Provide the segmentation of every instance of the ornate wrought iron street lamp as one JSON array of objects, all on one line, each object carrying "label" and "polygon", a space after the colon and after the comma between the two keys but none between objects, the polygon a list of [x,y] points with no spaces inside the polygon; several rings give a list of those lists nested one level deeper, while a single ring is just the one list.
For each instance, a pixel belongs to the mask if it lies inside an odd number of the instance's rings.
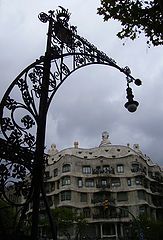
[{"label": "ornate wrought iron street lamp", "polygon": [[[53,97],[58,89],[68,77],[72,73],[80,68],[93,64],[101,64],[112,67],[120,71],[126,76],[127,84],[127,97],[128,101],[124,106],[131,112],[136,111],[138,104],[133,98],[132,91],[129,85],[132,81],[137,85],[141,85],[141,81],[132,77],[129,67],[122,68],[118,66],[114,60],[99,50],[92,44],[77,34],[77,29],[69,24],[70,14],[66,9],[60,7],[55,11],[49,11],[48,14],[44,13],[39,13],[39,19],[44,23],[48,23],[47,45],[45,55],[41,57],[21,72],[11,84],[7,90],[1,102],[0,109],[1,134],[0,145],[0,156],[1,160],[0,171],[1,190],[4,197],[7,201],[22,207],[20,220],[21,222],[27,210],[29,202],[33,202],[32,222],[31,235],[31,239],[36,240],[38,237],[38,223],[40,195],[41,192],[46,207],[52,231],[53,239],[56,239],[56,230],[50,212],[43,186],[44,169],[46,162],[46,157],[44,152],[46,121],[48,109]],[[5,190],[9,191],[9,182],[14,182],[14,178],[16,183],[12,184],[12,189],[20,196],[24,195],[24,202],[13,203],[9,198]],[[29,177],[32,181],[29,187]]]},{"label": "ornate wrought iron street lamp", "polygon": [[117,209],[117,213],[126,212],[131,215],[133,219],[135,224],[136,224],[136,228],[138,232],[137,235],[138,235],[138,239],[140,240],[144,240],[144,234],[142,230],[142,227],[139,220],[135,217],[133,213],[131,212],[126,208],[120,207],[115,205],[115,203],[108,202],[108,206],[115,207],[113,208]]}]

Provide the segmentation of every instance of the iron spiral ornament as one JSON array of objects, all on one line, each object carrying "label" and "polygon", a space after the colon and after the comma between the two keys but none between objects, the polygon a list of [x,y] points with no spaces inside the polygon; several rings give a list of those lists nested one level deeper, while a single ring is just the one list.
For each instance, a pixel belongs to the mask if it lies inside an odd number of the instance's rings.
[{"label": "iron spiral ornament", "polygon": [[[128,84],[136,80],[131,74],[129,67],[119,67],[114,59],[108,56],[103,52],[97,49],[94,45],[84,38],[78,35],[76,26],[71,26],[69,22],[70,18],[70,14],[68,10],[60,6],[58,10],[45,13],[40,13],[38,17],[42,23],[48,23],[48,30],[47,45],[45,54],[23,70],[10,85],[3,97],[0,106],[0,184],[0,192],[3,200],[15,206],[21,206],[21,213],[23,217],[20,217],[22,225],[25,217],[29,203],[32,202],[33,206],[31,234],[31,239],[37,239],[38,235],[39,195],[42,193],[49,219],[53,239],[56,239],[56,231],[50,213],[45,192],[43,187],[44,177],[44,171],[46,164],[47,156],[44,151],[45,147],[45,136],[46,118],[50,104],[57,90],[62,84],[74,71],[91,64],[102,64],[116,69],[125,75]],[[15,198],[10,200],[10,191],[14,194]]]}]

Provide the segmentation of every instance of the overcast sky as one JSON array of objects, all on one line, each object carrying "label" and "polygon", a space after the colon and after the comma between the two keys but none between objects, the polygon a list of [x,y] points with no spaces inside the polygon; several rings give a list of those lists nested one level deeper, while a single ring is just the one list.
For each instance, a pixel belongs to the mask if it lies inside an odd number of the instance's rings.
[{"label": "overcast sky", "polygon": [[143,81],[143,85],[139,87],[132,85],[135,98],[140,104],[136,113],[129,113],[124,107],[126,100],[126,86],[125,77],[116,70],[110,67],[94,65],[80,69],[70,76],[60,88],[54,98],[49,111],[48,116],[46,139],[46,145],[48,150],[53,142],[57,145],[58,150],[73,146],[73,141],[79,141],[80,147],[85,148],[99,146],[101,139],[101,133],[104,131],[109,131],[111,143],[124,145],[138,143],[142,151],[153,159],[154,162],[163,165],[163,60],[163,47],[147,47],[145,38],[143,36],[134,42],[129,40],[122,41],[117,38],[116,34],[120,27],[119,23],[112,21],[104,23],[102,17],[96,14],[97,8],[101,5],[99,0],[22,0],[0,0],[0,25],[1,29],[0,34],[0,77],[1,85],[0,90],[1,98],[15,77],[28,65],[44,54],[46,39],[47,25],[40,22],[38,18],[38,14],[43,11],[54,10],[60,5],[71,11],[71,25],[77,26],[78,34],[92,43],[99,49],[103,51],[110,57],[116,60],[119,66],[123,67],[129,66],[134,77],[139,78]]}]

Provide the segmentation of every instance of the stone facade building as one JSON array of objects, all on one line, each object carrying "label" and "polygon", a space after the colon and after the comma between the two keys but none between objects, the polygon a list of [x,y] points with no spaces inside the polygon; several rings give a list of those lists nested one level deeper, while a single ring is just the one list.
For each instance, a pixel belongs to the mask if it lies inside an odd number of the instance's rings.
[{"label": "stone facade building", "polygon": [[[150,158],[143,154],[140,150],[138,143],[131,147],[128,143],[127,146],[117,145],[112,145],[109,139],[109,134],[105,131],[102,135],[102,140],[99,147],[88,149],[79,148],[78,142],[74,142],[74,147],[62,150],[58,152],[54,143],[48,153],[49,157],[45,175],[45,185],[47,197],[51,208],[62,207],[69,207],[78,213],[82,213],[89,223],[89,227],[85,234],[92,239],[100,238],[105,239],[127,239],[128,230],[132,220],[143,214],[148,216],[153,219],[163,219],[163,173],[160,167],[152,162]],[[71,228],[71,235],[73,240],[73,232]]]}]

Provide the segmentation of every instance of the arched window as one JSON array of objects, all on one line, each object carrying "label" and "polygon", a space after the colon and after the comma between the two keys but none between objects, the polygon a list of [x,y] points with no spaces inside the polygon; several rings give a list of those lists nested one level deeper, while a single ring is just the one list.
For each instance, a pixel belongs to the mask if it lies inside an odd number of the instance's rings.
[{"label": "arched window", "polygon": [[65,191],[61,192],[61,201],[67,201],[71,200],[71,191]]},{"label": "arched window", "polygon": [[70,176],[66,176],[62,178],[62,186],[69,185],[71,184],[71,181]]},{"label": "arched window", "polygon": [[70,172],[71,171],[71,167],[70,164],[64,164],[62,167],[62,172]]}]

